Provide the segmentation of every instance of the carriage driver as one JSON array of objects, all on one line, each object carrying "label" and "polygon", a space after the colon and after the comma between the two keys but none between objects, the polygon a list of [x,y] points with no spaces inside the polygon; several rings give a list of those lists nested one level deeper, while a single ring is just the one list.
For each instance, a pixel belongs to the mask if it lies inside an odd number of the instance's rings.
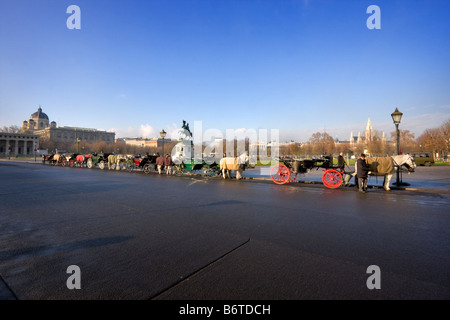
[{"label": "carriage driver", "polygon": [[342,170],[343,172],[345,167],[346,162],[343,156],[343,152],[340,152],[338,158],[338,168]]},{"label": "carriage driver", "polygon": [[356,163],[356,174],[358,181],[359,192],[366,192],[367,190],[367,181],[370,168],[367,163],[365,159],[365,154],[362,153]]}]

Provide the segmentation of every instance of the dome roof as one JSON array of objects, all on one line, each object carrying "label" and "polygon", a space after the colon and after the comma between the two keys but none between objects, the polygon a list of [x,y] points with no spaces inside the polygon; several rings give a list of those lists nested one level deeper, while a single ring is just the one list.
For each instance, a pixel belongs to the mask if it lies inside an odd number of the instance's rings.
[{"label": "dome roof", "polygon": [[34,119],[38,118],[36,119],[44,119],[49,120],[48,116],[44,113],[42,111],[41,107],[39,106],[38,110],[32,114],[30,118]]}]

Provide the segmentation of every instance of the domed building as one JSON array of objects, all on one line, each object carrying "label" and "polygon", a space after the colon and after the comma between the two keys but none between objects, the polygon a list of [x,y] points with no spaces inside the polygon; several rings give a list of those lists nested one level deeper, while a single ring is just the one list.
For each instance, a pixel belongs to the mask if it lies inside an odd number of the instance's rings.
[{"label": "domed building", "polygon": [[30,133],[39,135],[41,137],[46,137],[49,141],[60,142],[68,142],[75,143],[81,141],[91,142],[102,141],[109,143],[114,143],[115,139],[115,133],[106,131],[88,128],[72,127],[62,126],[64,127],[58,127],[55,121],[50,122],[47,114],[43,112],[41,106],[39,106],[36,112],[32,113],[28,121],[23,121],[22,126],[22,132]]},{"label": "domed building", "polygon": [[22,131],[24,132],[28,131],[29,132],[33,132],[37,130],[43,130],[49,127],[57,128],[56,127],[56,122],[52,121],[49,125],[49,117],[42,110],[41,106],[39,106],[37,111],[31,114],[31,115],[28,121],[23,121],[22,126]]}]

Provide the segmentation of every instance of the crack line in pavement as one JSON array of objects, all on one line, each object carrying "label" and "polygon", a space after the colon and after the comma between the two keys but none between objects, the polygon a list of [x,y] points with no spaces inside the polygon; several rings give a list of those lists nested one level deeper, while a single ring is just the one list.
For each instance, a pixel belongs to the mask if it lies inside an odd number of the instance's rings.
[{"label": "crack line in pavement", "polygon": [[187,280],[194,275],[207,268],[213,264],[224,258],[226,256],[237,250],[248,243],[250,241],[250,237],[248,239],[239,245],[230,250],[204,266],[194,271],[166,288],[161,290],[151,297],[147,299],[150,300],[154,299],[165,292],[175,287],[184,281]]},{"label": "crack line in pavement", "polygon": [[[3,283],[6,288],[15,300],[19,300],[17,296],[12,289],[7,283],[4,279],[0,273],[0,283]],[[4,296],[3,295],[3,293],[0,293],[0,295]],[[4,299],[4,298],[5,297],[1,298]]]}]

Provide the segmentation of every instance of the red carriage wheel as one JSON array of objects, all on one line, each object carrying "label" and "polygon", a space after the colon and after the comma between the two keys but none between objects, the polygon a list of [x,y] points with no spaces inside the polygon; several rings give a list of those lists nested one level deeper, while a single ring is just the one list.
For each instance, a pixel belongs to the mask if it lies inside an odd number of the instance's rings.
[{"label": "red carriage wheel", "polygon": [[272,166],[271,171],[271,179],[277,184],[284,184],[289,182],[290,172],[290,171],[285,165],[280,164]]},{"label": "red carriage wheel", "polygon": [[325,186],[329,188],[336,188],[340,186],[342,184],[343,180],[341,173],[335,170],[329,169],[331,170],[325,170],[322,177],[322,180]]},{"label": "red carriage wheel", "polygon": [[297,177],[297,173],[291,172],[289,177],[289,181],[288,181],[289,183],[293,182],[296,178]]},{"label": "red carriage wheel", "polygon": [[64,158],[62,158],[61,163],[62,166],[66,166],[67,160]]}]

